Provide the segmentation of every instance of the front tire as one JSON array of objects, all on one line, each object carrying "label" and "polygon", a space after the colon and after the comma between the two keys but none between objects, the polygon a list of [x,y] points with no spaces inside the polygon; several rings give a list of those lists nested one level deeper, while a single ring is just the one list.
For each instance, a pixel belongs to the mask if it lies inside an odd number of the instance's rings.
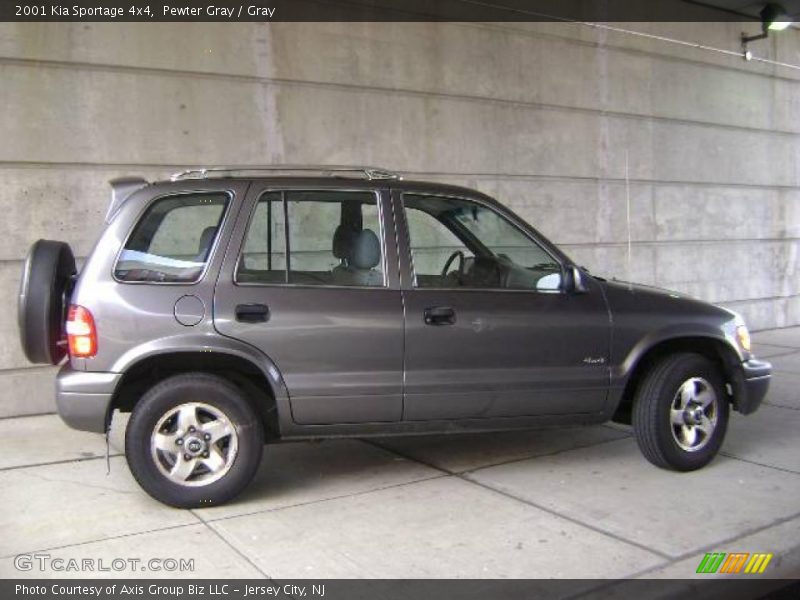
[{"label": "front tire", "polygon": [[682,471],[696,470],[708,464],[717,454],[723,442],[729,418],[729,404],[723,381],[717,367],[704,356],[692,353],[681,353],[667,357],[654,365],[639,386],[634,400],[633,427],[638,445],[647,460],[659,467]]},{"label": "front tire", "polygon": [[238,387],[223,378],[203,373],[188,373],[170,377],[152,387],[135,406],[128,425],[125,438],[126,457],[132,473],[139,484],[152,497],[166,504],[181,508],[194,508],[222,504],[239,494],[251,481],[260,463],[264,442],[263,428],[256,414]]}]

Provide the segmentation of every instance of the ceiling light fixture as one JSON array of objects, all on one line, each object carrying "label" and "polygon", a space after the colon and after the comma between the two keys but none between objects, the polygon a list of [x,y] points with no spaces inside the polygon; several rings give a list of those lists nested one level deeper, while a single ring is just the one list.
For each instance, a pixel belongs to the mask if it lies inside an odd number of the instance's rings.
[{"label": "ceiling light fixture", "polygon": [[741,37],[743,57],[747,60],[752,59],[752,54],[747,48],[748,43],[754,41],[767,38],[770,31],[780,31],[785,29],[791,25],[793,21],[781,4],[773,3],[767,3],[760,12],[762,28],[762,33],[757,35],[747,36],[744,32]]}]

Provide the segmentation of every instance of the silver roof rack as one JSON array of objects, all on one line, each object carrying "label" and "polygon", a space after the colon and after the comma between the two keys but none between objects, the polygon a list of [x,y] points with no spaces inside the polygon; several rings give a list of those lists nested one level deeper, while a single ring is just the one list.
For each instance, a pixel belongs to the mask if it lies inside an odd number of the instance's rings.
[{"label": "silver roof rack", "polygon": [[400,174],[380,167],[332,165],[280,165],[260,166],[241,165],[237,166],[223,166],[189,169],[173,174],[170,179],[172,181],[240,176],[251,174],[266,174],[273,175],[279,173],[300,173],[307,174],[312,173],[327,177],[342,177],[349,173],[370,180],[392,179],[397,180],[403,179]]}]

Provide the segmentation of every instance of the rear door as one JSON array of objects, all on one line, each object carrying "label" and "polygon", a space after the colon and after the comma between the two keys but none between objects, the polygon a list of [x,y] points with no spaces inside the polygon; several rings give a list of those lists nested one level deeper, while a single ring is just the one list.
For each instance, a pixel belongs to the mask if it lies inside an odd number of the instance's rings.
[{"label": "rear door", "polygon": [[301,424],[388,422],[400,420],[402,411],[403,315],[392,214],[387,191],[378,188],[314,187],[277,188],[266,183],[255,183],[251,188],[215,291],[215,325],[220,333],[248,342],[262,350],[277,365],[288,389],[294,421]]},{"label": "rear door", "polygon": [[404,420],[465,419],[598,413],[602,410],[607,396],[610,322],[603,294],[596,282],[588,281],[588,293],[565,293],[562,281],[565,266],[560,258],[511,215],[478,198],[446,196],[428,192],[395,194],[398,219],[406,314],[406,368]]}]

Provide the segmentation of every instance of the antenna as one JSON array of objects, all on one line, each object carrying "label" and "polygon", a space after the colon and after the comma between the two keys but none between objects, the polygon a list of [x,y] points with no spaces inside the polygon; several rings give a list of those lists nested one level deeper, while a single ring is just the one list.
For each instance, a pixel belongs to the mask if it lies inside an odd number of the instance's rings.
[{"label": "antenna", "polygon": [[632,291],[632,247],[631,224],[631,209],[630,190],[629,167],[629,153],[626,147],[625,156],[625,180],[626,202],[627,236],[627,276],[629,291]]}]

